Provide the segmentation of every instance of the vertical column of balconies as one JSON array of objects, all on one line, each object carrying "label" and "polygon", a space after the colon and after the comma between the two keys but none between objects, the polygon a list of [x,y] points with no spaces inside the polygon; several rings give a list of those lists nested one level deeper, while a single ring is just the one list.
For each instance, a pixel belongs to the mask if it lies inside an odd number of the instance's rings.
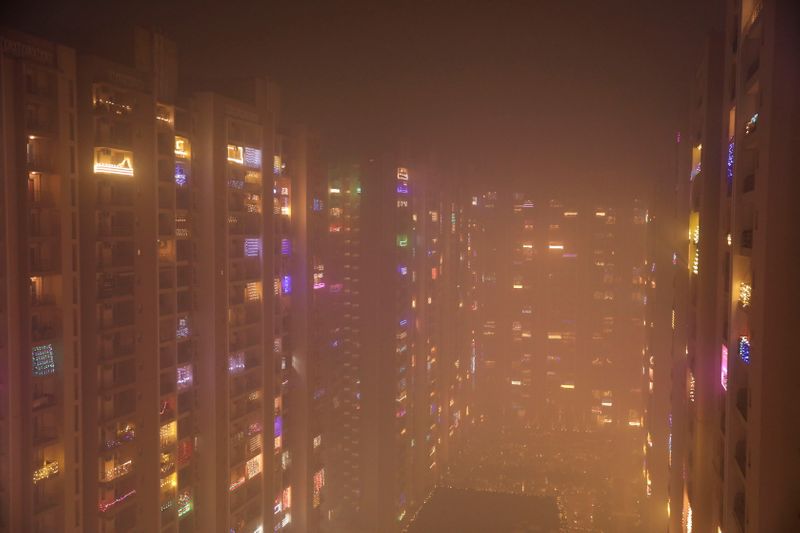
[{"label": "vertical column of balconies", "polygon": [[[388,196],[387,201],[396,200],[395,207],[390,204],[384,208],[396,210],[390,220],[390,233],[380,238],[391,238],[391,229],[395,230],[396,238],[395,264],[386,265],[391,269],[408,267],[408,275],[401,277],[394,290],[387,295],[394,302],[387,302],[387,311],[392,311],[395,337],[395,351],[393,363],[385,370],[379,363],[377,371],[390,377],[396,393],[395,402],[393,441],[396,449],[387,453],[395,455],[394,479],[379,480],[392,487],[394,503],[393,514],[400,525],[413,513],[414,431],[414,364],[422,364],[424,349],[420,350],[417,337],[419,324],[417,319],[423,307],[428,305],[421,290],[420,277],[425,275],[426,259],[424,255],[421,259],[415,252],[419,227],[425,214],[420,208],[424,208],[424,202],[415,203],[424,190],[414,184],[406,168],[398,167],[394,179],[394,195]],[[391,413],[378,412],[379,416],[385,416]],[[381,354],[370,354],[371,357],[381,357]],[[427,353],[424,361],[427,367]],[[384,201],[381,197],[374,201]]]},{"label": "vertical column of balconies", "polygon": [[[31,447],[25,446],[23,456],[30,459],[32,498],[30,526],[33,532],[64,528],[64,471],[67,461],[65,442],[71,432],[63,412],[73,404],[65,394],[73,389],[65,386],[64,380],[71,377],[77,342],[72,325],[76,303],[72,291],[77,275],[75,211],[77,198],[74,193],[74,162],[70,165],[69,154],[75,155],[74,101],[61,95],[61,75],[52,69],[25,64],[23,93],[20,102],[24,107],[24,133],[26,137],[26,187],[19,190],[26,195],[18,204],[26,221],[20,220],[21,239],[25,240],[27,266],[21,266],[20,275],[27,276],[28,292],[22,315],[29,329],[22,337],[31,357],[30,369],[30,389],[25,391],[30,399],[21,407],[30,427]],[[70,466],[78,464],[70,460]]]},{"label": "vertical column of balconies", "polygon": [[196,343],[194,321],[194,270],[196,259],[192,228],[192,192],[194,185],[192,177],[192,145],[188,128],[176,135],[177,117],[174,107],[159,104],[156,109],[158,184],[158,309],[159,331],[159,497],[162,531],[176,531],[180,520],[180,531],[192,530],[193,520],[194,495],[193,491],[194,465],[192,460],[197,432],[194,408],[195,404]]},{"label": "vertical column of balconies", "polygon": [[194,212],[196,183],[192,176],[191,116],[184,109],[176,109],[175,115],[174,156],[173,172],[166,188],[174,187],[175,201],[174,221],[177,252],[175,279],[177,309],[176,340],[176,365],[175,374],[177,398],[178,437],[177,448],[173,455],[177,470],[177,489],[174,506],[180,524],[179,531],[192,531],[198,528],[194,512],[196,473],[199,466],[194,456],[198,438],[197,403],[195,383],[196,366],[199,362],[197,356],[197,330],[195,322],[197,278],[196,270],[199,259],[196,254],[196,242]]},{"label": "vertical column of balconies", "polygon": [[265,261],[271,260],[264,254],[263,245],[262,222],[264,214],[262,164],[261,139],[252,125],[230,120],[227,127],[226,197],[228,230],[227,234],[228,292],[227,319],[229,391],[228,406],[228,435],[229,503],[230,515],[228,520],[232,531],[252,531],[266,520],[261,503],[264,486],[263,462],[264,444],[265,398],[262,369],[266,352],[262,324],[263,274]]},{"label": "vertical column of balconies", "polygon": [[[274,312],[273,353],[275,364],[274,370],[273,437],[273,452],[274,456],[272,477],[273,483],[271,490],[274,498],[273,519],[273,526],[276,530],[284,528],[291,523],[292,490],[290,483],[291,477],[291,451],[288,447],[287,429],[291,431],[291,419],[286,417],[292,411],[289,402],[289,381],[292,363],[290,329],[290,309],[293,282],[291,267],[292,244],[291,239],[291,214],[292,180],[286,173],[286,165],[280,152],[273,161],[273,231],[273,239],[274,247],[271,251],[274,268],[273,292],[275,297]],[[295,412],[292,416],[305,416],[305,413]]]},{"label": "vertical column of balconies", "polygon": [[132,526],[136,521],[135,508],[130,505],[135,499],[138,487],[134,475],[137,459],[136,437],[137,379],[135,328],[135,200],[133,138],[133,116],[136,103],[132,93],[104,83],[95,83],[93,87],[93,110],[91,136],[93,143],[93,170],[96,187],[96,204],[87,208],[93,210],[96,299],[93,311],[96,327],[95,339],[85,339],[97,345],[97,358],[98,456],[98,509],[100,516],[100,530],[109,531]]},{"label": "vertical column of balconies", "polygon": [[755,236],[758,186],[764,178],[759,160],[764,155],[759,122],[762,101],[761,60],[764,32],[761,0],[742,2],[738,27],[733,30],[738,46],[731,57],[735,65],[729,87],[735,104],[730,112],[729,141],[726,174],[730,182],[732,201],[730,232],[731,268],[731,281],[729,294],[728,381],[728,411],[726,419],[727,455],[727,490],[725,506],[734,523],[743,531],[747,531],[747,479],[750,467],[750,453],[748,449],[749,409],[751,402],[751,345],[753,338],[750,311],[754,290],[753,251],[757,246]]},{"label": "vertical column of balconies", "polygon": [[329,424],[331,431],[328,437],[330,493],[334,495],[329,516],[334,523],[345,529],[349,528],[358,511],[360,488],[361,397],[360,366],[361,302],[360,215],[361,201],[359,176],[350,174],[355,171],[349,168],[334,171],[327,182],[323,208],[328,213],[328,256],[326,268],[327,286],[323,288],[329,292],[332,324],[329,352],[331,374],[330,383],[331,412]]}]

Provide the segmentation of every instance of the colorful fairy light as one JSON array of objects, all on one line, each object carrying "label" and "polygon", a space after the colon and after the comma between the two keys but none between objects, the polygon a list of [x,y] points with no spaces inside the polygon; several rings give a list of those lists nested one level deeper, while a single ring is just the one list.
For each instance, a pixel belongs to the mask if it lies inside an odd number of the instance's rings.
[{"label": "colorful fairy light", "polygon": [[193,501],[190,492],[187,490],[178,495],[177,502],[177,511],[179,518],[185,515],[193,510]]},{"label": "colorful fairy light", "polygon": [[246,238],[244,241],[244,253],[246,257],[260,257],[262,248],[260,238]]},{"label": "colorful fairy light", "polygon": [[243,147],[239,146],[231,145],[227,145],[227,161],[238,164],[244,164],[243,151]]},{"label": "colorful fairy light", "polygon": [[759,113],[757,112],[750,117],[745,127],[745,135],[748,135],[756,131],[757,126],[759,117]]},{"label": "colorful fairy light", "polygon": [[174,178],[176,185],[181,186],[185,186],[187,182],[187,177],[186,170],[183,164],[179,163],[176,163],[174,173]]},{"label": "colorful fairy light", "polygon": [[281,290],[282,294],[287,295],[291,294],[292,290],[292,281],[290,275],[284,275],[281,280]]},{"label": "colorful fairy light", "polygon": [[189,320],[186,316],[178,319],[178,325],[176,331],[176,336],[180,339],[189,337],[191,333],[189,325]]},{"label": "colorful fairy light", "polygon": [[133,156],[130,152],[108,148],[95,148],[94,155],[94,174],[107,174],[129,176],[134,176],[134,171],[132,162]]},{"label": "colorful fairy light", "polygon": [[738,349],[740,358],[744,363],[749,364],[751,359],[750,358],[750,340],[748,336],[740,336]]},{"label": "colorful fairy light", "polygon": [[237,352],[229,356],[229,361],[228,366],[230,374],[235,374],[245,370],[246,366],[245,360],[245,356],[244,352]]},{"label": "colorful fairy light", "polygon": [[236,480],[232,482],[229,486],[229,492],[233,492],[243,485],[244,484],[246,480],[244,476],[241,476]]},{"label": "colorful fairy light", "polygon": [[191,154],[190,142],[184,137],[179,136],[175,136],[175,140],[174,153],[176,157],[181,158],[189,158]]},{"label": "colorful fairy light", "polygon": [[52,344],[44,344],[46,345],[34,346],[32,349],[32,370],[34,376],[47,376],[55,373],[54,349]]},{"label": "colorful fairy light", "polygon": [[724,343],[721,347],[720,372],[720,381],[722,386],[724,390],[727,390],[728,382],[728,348]]},{"label": "colorful fairy light", "polygon": [[752,286],[749,284],[744,282],[740,282],[739,287],[739,302],[744,309],[750,306],[752,294]]},{"label": "colorful fairy light", "polygon": [[735,156],[735,144],[734,139],[732,136],[729,140],[727,153],[726,168],[726,175],[727,183],[729,188],[732,186],[734,174]]},{"label": "colorful fairy light", "polygon": [[192,386],[193,382],[193,370],[191,364],[187,364],[177,368],[176,375],[177,373],[176,380],[178,392],[184,390]]},{"label": "colorful fairy light", "polygon": [[33,483],[35,484],[39,482],[51,478],[59,473],[59,465],[58,461],[45,461],[42,467],[36,469],[33,473]]},{"label": "colorful fairy light", "polygon": [[243,161],[245,166],[249,168],[260,169],[262,164],[262,152],[260,149],[249,147],[244,147],[243,156]]},{"label": "colorful fairy light", "polygon": [[262,454],[258,454],[247,461],[246,466],[246,472],[248,480],[261,473],[262,469]]},{"label": "colorful fairy light", "polygon": [[129,498],[136,494],[136,490],[133,489],[112,500],[104,501],[99,502],[98,506],[100,512],[105,512],[109,509],[118,504],[123,502]]}]

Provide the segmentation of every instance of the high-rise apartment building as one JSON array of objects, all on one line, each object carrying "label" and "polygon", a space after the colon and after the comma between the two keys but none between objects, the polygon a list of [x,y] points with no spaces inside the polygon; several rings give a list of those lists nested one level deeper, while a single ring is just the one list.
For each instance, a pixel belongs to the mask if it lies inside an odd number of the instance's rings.
[{"label": "high-rise apartment building", "polygon": [[[791,329],[797,320],[787,306],[800,290],[790,255],[800,237],[791,220],[792,198],[797,195],[797,180],[792,179],[797,151],[800,73],[800,6],[795,2],[779,0],[726,1],[722,34],[711,37],[703,55],[693,90],[691,124],[678,141],[682,147],[675,207],[682,234],[672,261],[680,269],[673,282],[674,302],[671,311],[671,360],[663,338],[659,352],[652,345],[655,368],[672,368],[671,397],[665,430],[662,409],[654,410],[653,447],[664,449],[669,487],[666,504],[670,531],[790,531],[798,528],[796,477],[800,464],[792,448],[797,441],[797,408],[788,395],[799,363],[793,355]],[[648,464],[663,471],[653,473],[653,481],[665,478],[663,461]],[[652,496],[663,500],[665,494],[654,486]],[[657,514],[664,501],[653,504]]]},{"label": "high-rise apartment building", "polygon": [[274,86],[260,79],[240,88],[244,97],[236,98],[217,93],[199,93],[193,99],[198,134],[195,143],[195,176],[199,189],[199,209],[203,212],[199,275],[203,289],[201,326],[203,333],[201,381],[207,389],[199,404],[205,414],[199,426],[204,438],[203,455],[217,467],[203,469],[202,489],[210,508],[197,510],[201,520],[215,529],[246,532],[285,526],[291,521],[291,487],[288,482],[288,452],[284,444],[283,403],[287,393],[287,325],[284,320],[291,291],[291,278],[276,277],[283,266],[274,252],[275,235],[286,233],[291,212],[288,193],[274,192],[280,184],[280,164],[274,157],[277,95]]},{"label": "high-rise apartment building", "polygon": [[158,531],[190,531],[194,526],[193,503],[197,486],[193,453],[199,437],[193,374],[198,367],[196,330],[198,326],[194,213],[194,171],[192,161],[192,122],[186,111],[177,107],[177,61],[174,44],[157,34],[141,29],[135,30],[131,56],[125,64],[94,56],[80,56],[77,90],[78,100],[81,287],[82,383],[82,419],[87,431],[83,431],[82,484],[84,531],[122,531],[137,527]]},{"label": "high-rise apartment building", "polygon": [[376,158],[359,165],[333,167],[328,181],[327,208],[328,224],[325,265],[330,362],[327,386],[329,415],[328,430],[324,435],[329,524],[323,529],[334,531],[365,530],[396,531],[407,523],[445,472],[451,440],[460,437],[469,414],[468,399],[469,359],[462,345],[445,332],[445,325],[452,325],[458,308],[457,276],[459,248],[456,203],[445,199],[441,182],[423,171],[397,165],[391,158]]},{"label": "high-rise apartment building", "polygon": [[734,168],[725,168],[725,177],[732,174],[728,232],[731,236],[730,281],[724,306],[728,359],[726,406],[725,462],[722,531],[788,531],[800,528],[796,479],[800,472],[800,456],[798,452],[800,409],[788,392],[796,389],[795,377],[800,371],[800,360],[795,355],[793,331],[798,315],[790,309],[800,293],[796,264],[788,258],[800,243],[800,230],[791,222],[800,187],[796,178],[800,115],[800,5],[790,0],[746,0],[739,3],[728,2],[726,17],[724,117],[728,117],[727,141],[722,160]]},{"label": "high-rise apartment building", "polygon": [[77,210],[79,194],[77,136],[76,55],[72,49],[6,29],[0,31],[0,120],[2,124],[0,204],[0,529],[12,531],[82,531],[85,525],[81,489],[84,426],[80,410],[82,400],[79,289],[80,260]]}]

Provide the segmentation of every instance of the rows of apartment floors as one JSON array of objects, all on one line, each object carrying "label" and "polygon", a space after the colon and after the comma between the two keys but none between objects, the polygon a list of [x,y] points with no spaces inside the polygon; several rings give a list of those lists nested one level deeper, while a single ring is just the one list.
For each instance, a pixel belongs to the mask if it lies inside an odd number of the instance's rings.
[{"label": "rows of apartment floors", "polygon": [[800,529],[800,495],[796,481],[800,469],[798,412],[796,376],[800,370],[793,333],[799,322],[794,302],[800,295],[796,257],[800,239],[792,205],[798,195],[797,162],[800,135],[800,5],[790,0],[726,0],[717,31],[710,36],[701,56],[693,85],[690,127],[676,138],[677,183],[664,183],[658,188],[650,239],[648,294],[648,343],[645,362],[648,397],[646,474],[654,528],[672,531],[722,532],[793,531]]},{"label": "rows of apartment floors", "polygon": [[387,159],[328,172],[321,168],[316,138],[299,127],[281,128],[276,86],[261,79],[238,85],[236,93],[200,92],[185,98],[178,93],[176,45],[158,34],[136,28],[127,59],[115,62],[11,30],[3,30],[0,69],[3,130],[0,247],[0,528],[11,531],[345,531],[401,528],[438,479],[451,445],[466,424],[471,374],[456,339],[456,315],[457,215],[454,202],[443,202],[440,183]]}]

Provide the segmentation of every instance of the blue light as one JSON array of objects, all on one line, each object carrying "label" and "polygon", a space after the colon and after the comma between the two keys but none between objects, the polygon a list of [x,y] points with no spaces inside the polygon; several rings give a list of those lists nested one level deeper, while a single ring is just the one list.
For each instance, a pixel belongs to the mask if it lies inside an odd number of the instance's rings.
[{"label": "blue light", "polygon": [[281,241],[281,254],[284,255],[289,255],[291,251],[291,244],[289,239],[283,238]]},{"label": "blue light", "polygon": [[282,279],[281,286],[283,295],[284,294],[291,294],[292,289],[291,276],[287,275],[285,275]]},{"label": "blue light", "polygon": [[749,337],[745,336],[741,336],[739,339],[739,355],[743,362],[750,365],[750,342]]},{"label": "blue light", "polygon": [[175,183],[179,186],[184,186],[187,182],[187,178],[185,169],[182,164],[176,164],[175,169],[174,175]]},{"label": "blue light", "polygon": [[397,193],[402,194],[408,194],[408,184],[403,181],[399,181],[397,185]]},{"label": "blue light", "polygon": [[735,150],[735,146],[734,139],[732,138],[729,140],[727,158],[726,173],[727,183],[729,187],[732,186],[734,174]]}]

